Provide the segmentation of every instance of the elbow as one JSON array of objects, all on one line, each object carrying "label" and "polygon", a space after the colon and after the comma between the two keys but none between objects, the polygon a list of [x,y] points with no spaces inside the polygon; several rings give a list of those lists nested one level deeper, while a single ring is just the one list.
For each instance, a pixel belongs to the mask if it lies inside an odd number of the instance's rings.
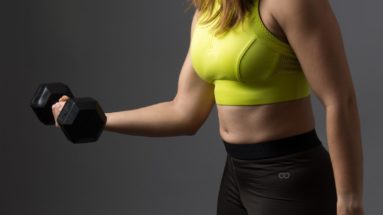
[{"label": "elbow", "polygon": [[185,135],[190,136],[194,136],[198,131],[200,127],[201,126],[191,125],[190,126],[190,122],[187,127],[186,125],[185,133],[184,131]]},{"label": "elbow", "polygon": [[186,131],[185,134],[187,136],[193,136],[197,133],[198,129],[190,129]]},{"label": "elbow", "polygon": [[184,125],[185,125],[184,127],[185,135],[192,136],[196,134],[201,127],[204,122],[204,121],[192,119],[193,120],[190,120],[186,121]]},{"label": "elbow", "polygon": [[325,102],[323,102],[325,109],[339,108],[345,109],[344,108],[356,107],[357,105],[356,95],[351,93],[344,96],[340,96],[325,100]]}]

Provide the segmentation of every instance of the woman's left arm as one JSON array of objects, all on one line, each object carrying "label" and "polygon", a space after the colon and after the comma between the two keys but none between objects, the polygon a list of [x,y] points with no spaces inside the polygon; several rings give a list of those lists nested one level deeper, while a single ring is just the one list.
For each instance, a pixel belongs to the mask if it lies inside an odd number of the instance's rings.
[{"label": "woman's left arm", "polygon": [[305,75],[313,91],[323,105],[326,111],[326,121],[327,141],[334,172],[338,201],[338,215],[363,215],[363,155],[361,139],[360,124],[356,97],[343,44],[340,28],[328,0],[271,0],[275,2],[272,11],[273,17],[279,24],[284,31],[290,44],[297,56],[300,62]]}]

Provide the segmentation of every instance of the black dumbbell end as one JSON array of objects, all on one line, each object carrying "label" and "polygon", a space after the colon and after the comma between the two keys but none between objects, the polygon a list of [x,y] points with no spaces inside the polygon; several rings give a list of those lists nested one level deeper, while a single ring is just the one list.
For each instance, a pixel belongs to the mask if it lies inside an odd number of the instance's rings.
[{"label": "black dumbbell end", "polygon": [[54,125],[55,123],[51,108],[51,106],[55,103],[64,95],[66,95],[72,98],[74,97],[68,86],[60,82],[54,82],[52,83],[43,83],[39,85],[31,101],[31,106],[34,111],[41,122],[46,125]]},{"label": "black dumbbell end", "polygon": [[98,140],[101,134],[104,129],[106,122],[106,116],[103,111],[101,107],[95,99],[88,97],[83,97],[81,98],[77,98],[69,99],[66,103],[57,119],[58,123],[66,137],[73,143],[84,143],[93,142]]}]

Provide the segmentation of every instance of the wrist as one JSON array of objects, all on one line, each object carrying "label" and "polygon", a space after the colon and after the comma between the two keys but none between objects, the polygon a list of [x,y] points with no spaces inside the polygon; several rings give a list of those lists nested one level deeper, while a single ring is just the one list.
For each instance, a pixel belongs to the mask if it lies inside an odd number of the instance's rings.
[{"label": "wrist", "polygon": [[351,193],[349,194],[338,194],[337,197],[337,201],[338,207],[340,207],[350,209],[359,209],[363,208],[363,198],[361,194]]},{"label": "wrist", "polygon": [[363,197],[361,193],[355,192],[351,192],[353,193],[344,193],[340,194],[338,193],[337,195],[338,201],[362,201]]},{"label": "wrist", "polygon": [[364,215],[364,209],[363,204],[358,204],[348,205],[344,203],[339,203],[338,201],[337,208],[337,215]]},{"label": "wrist", "polygon": [[110,113],[105,113],[106,118],[106,122],[105,125],[104,130],[108,131],[110,126]]}]

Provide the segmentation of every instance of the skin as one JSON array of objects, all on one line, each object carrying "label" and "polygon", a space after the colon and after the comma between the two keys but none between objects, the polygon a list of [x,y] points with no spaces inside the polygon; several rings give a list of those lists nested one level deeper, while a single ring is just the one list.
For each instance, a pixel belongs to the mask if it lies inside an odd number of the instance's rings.
[{"label": "skin", "polygon": [[[359,116],[356,98],[351,76],[347,61],[339,26],[327,0],[260,0],[260,12],[261,18],[267,28],[277,37],[291,46],[297,55],[313,93],[317,96],[326,112],[326,121],[327,141],[333,166],[338,198],[338,215],[363,215],[363,190],[362,185],[363,163]],[[292,101],[270,104],[246,106],[233,106],[215,105],[214,98],[214,86],[200,79],[193,68],[188,51],[180,72],[177,92],[173,100],[135,109],[107,113],[107,122],[105,130],[125,134],[157,137],[161,136],[194,135],[207,119],[213,107],[216,106],[218,112],[220,136],[226,141],[233,144],[242,143],[257,143],[268,140],[281,138],[302,133],[313,129],[315,124],[310,97]],[[68,98],[64,96],[51,108],[56,119],[63,105]],[[191,38],[198,16],[198,11],[196,11],[191,25]]]}]

